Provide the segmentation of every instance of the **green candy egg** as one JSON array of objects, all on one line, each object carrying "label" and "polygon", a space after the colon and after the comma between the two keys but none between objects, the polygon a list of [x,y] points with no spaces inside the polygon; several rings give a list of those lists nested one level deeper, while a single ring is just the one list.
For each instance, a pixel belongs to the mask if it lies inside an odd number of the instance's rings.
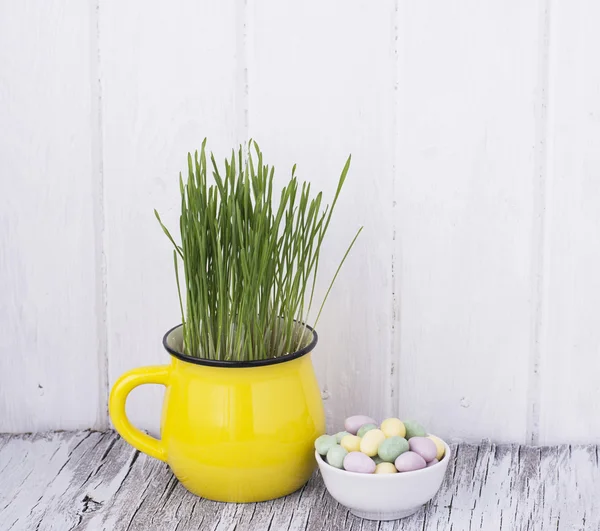
[{"label": "green candy egg", "polygon": [[345,431],[341,431],[336,434],[335,435],[336,441],[338,444],[341,443],[342,438],[347,435],[351,435],[349,432]]},{"label": "green candy egg", "polygon": [[325,456],[328,452],[330,448],[336,444],[336,437],[331,435],[325,435],[327,434],[321,436],[316,439],[314,445],[316,450],[320,455]]},{"label": "green candy egg", "polygon": [[357,436],[362,438],[368,431],[375,429],[377,429],[377,425],[369,423],[370,424],[365,424],[358,430],[357,435]]},{"label": "green candy egg", "polygon": [[413,437],[424,437],[427,435],[426,431],[420,424],[415,421],[404,421],[404,425],[406,429],[406,433],[405,437],[407,440]]},{"label": "green candy egg", "polygon": [[338,444],[334,444],[336,445],[331,446],[326,455],[327,462],[332,466],[343,470],[343,462],[345,457],[348,453],[345,449]]},{"label": "green candy egg", "polygon": [[375,462],[376,465],[381,463],[385,461],[380,457],[377,455],[374,456],[370,458]]},{"label": "green candy egg", "polygon": [[394,436],[384,440],[380,445],[378,449],[378,455],[382,461],[393,463],[398,456],[409,450],[409,443],[405,438],[398,436]]}]

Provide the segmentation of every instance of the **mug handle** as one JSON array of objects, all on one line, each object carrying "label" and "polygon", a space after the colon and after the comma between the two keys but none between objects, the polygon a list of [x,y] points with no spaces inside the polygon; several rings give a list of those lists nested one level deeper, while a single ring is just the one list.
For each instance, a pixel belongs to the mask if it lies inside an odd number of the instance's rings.
[{"label": "mug handle", "polygon": [[140,451],[165,462],[167,458],[165,449],[161,441],[144,433],[133,426],[127,417],[125,407],[128,394],[135,388],[143,384],[156,384],[167,385],[170,373],[170,365],[161,365],[136,368],[123,374],[115,383],[111,391],[109,401],[109,411],[111,419],[117,432],[131,445]]}]

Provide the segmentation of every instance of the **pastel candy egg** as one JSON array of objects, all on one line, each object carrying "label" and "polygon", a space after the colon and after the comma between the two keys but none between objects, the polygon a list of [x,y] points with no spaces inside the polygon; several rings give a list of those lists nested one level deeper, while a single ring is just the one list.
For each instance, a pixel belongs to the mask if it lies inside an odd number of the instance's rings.
[{"label": "pastel candy egg", "polygon": [[376,466],[372,459],[363,453],[359,452],[350,452],[345,457],[343,461],[343,466],[346,471],[361,473],[371,474],[375,472]]},{"label": "pastel candy egg", "polygon": [[376,424],[376,421],[370,417],[363,415],[357,415],[346,418],[344,425],[344,429],[348,432],[352,434],[356,435],[361,426],[365,424]]},{"label": "pastel candy egg", "polygon": [[384,461],[392,463],[396,460],[399,455],[409,450],[409,444],[407,440],[399,436],[392,436],[394,437],[387,438],[381,443],[378,449],[378,456]]},{"label": "pastel candy egg", "polygon": [[360,451],[370,457],[377,455],[379,446],[386,438],[384,434],[381,430],[377,429],[372,429],[365,434],[360,443]]},{"label": "pastel candy egg", "polygon": [[326,458],[328,463],[332,466],[341,469],[343,468],[343,463],[344,459],[348,453],[344,448],[337,444],[331,447],[327,453]]},{"label": "pastel candy egg", "polygon": [[439,462],[437,458],[434,458],[433,460],[426,464],[428,465],[425,466],[429,467],[434,465],[438,463]]},{"label": "pastel candy egg", "polygon": [[418,454],[427,462],[431,461],[436,458],[437,452],[437,448],[434,442],[430,439],[426,437],[413,437],[408,441],[410,450]]},{"label": "pastel candy egg", "polygon": [[392,463],[387,462],[383,462],[377,465],[376,464],[375,474],[387,474],[396,473],[397,471],[395,467]]},{"label": "pastel candy egg", "polygon": [[332,446],[336,444],[336,440],[335,436],[327,435],[326,434],[317,438],[314,443],[316,451],[321,455],[326,455],[329,450]]},{"label": "pastel candy egg", "polygon": [[377,455],[376,455],[371,458],[375,463],[377,465],[383,462],[385,462]]},{"label": "pastel candy egg", "polygon": [[431,435],[427,437],[432,440],[435,444],[437,449],[437,453],[436,457],[438,461],[441,460],[445,453],[445,446],[442,440],[435,436]]},{"label": "pastel candy egg", "polygon": [[413,437],[425,437],[427,434],[424,428],[420,424],[415,421],[405,421],[404,424],[406,431],[405,437],[407,440]]},{"label": "pastel candy egg", "polygon": [[350,433],[346,431],[341,431],[337,433],[336,433],[335,437],[338,444],[341,443],[342,438],[346,436],[346,435],[350,435]]},{"label": "pastel candy egg", "polygon": [[406,429],[403,422],[396,418],[389,418],[384,420],[381,424],[380,428],[388,438],[389,437],[397,436],[401,437],[405,437],[406,433]]},{"label": "pastel candy egg", "polygon": [[346,451],[351,452],[356,452],[360,451],[361,438],[354,435],[346,435],[341,439],[340,444]]},{"label": "pastel candy egg", "polygon": [[357,436],[362,437],[369,431],[375,429],[377,429],[377,425],[372,423],[368,423],[370,424],[365,424],[361,426],[357,433]]},{"label": "pastel candy egg", "polygon": [[424,459],[418,454],[412,451],[408,451],[400,455],[396,460],[394,464],[398,472],[405,472],[417,470],[421,469],[426,467],[426,463]]}]

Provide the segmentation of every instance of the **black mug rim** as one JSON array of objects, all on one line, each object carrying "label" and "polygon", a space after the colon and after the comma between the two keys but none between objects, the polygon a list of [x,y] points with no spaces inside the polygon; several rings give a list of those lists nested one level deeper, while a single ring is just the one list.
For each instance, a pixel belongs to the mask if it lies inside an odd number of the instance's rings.
[{"label": "black mug rim", "polygon": [[318,341],[318,334],[312,327],[303,323],[302,324],[313,333],[313,340],[305,347],[297,351],[280,357],[263,360],[237,361],[213,360],[193,357],[180,352],[170,347],[167,342],[168,336],[175,330],[183,326],[182,324],[175,325],[164,334],[163,339],[163,346],[168,353],[179,360],[199,365],[226,368],[248,368],[272,365],[287,362],[301,357],[311,352],[315,347]]}]

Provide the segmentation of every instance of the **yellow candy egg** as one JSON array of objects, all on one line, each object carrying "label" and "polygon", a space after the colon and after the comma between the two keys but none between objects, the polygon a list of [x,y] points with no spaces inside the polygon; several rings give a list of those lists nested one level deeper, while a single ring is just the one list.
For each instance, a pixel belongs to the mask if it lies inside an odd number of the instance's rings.
[{"label": "yellow candy egg", "polygon": [[363,437],[360,442],[360,451],[365,454],[371,457],[377,455],[379,446],[386,438],[385,434],[379,429],[374,429],[365,433]]},{"label": "yellow candy egg", "polygon": [[353,435],[346,435],[341,439],[340,444],[346,451],[351,452],[355,452],[360,451],[361,438],[357,436]]},{"label": "yellow candy egg", "polygon": [[432,440],[435,444],[436,445],[437,453],[436,458],[439,460],[437,461],[441,460],[445,453],[445,447],[443,441],[437,437],[432,435],[431,435],[427,437]]},{"label": "yellow candy egg", "polygon": [[386,437],[391,437],[396,436],[405,437],[406,433],[406,429],[402,421],[397,418],[389,418],[384,420],[381,424],[380,429],[384,433]]},{"label": "yellow candy egg", "polygon": [[393,463],[386,462],[382,462],[377,465],[374,473],[377,474],[387,474],[396,473],[397,471]]}]

